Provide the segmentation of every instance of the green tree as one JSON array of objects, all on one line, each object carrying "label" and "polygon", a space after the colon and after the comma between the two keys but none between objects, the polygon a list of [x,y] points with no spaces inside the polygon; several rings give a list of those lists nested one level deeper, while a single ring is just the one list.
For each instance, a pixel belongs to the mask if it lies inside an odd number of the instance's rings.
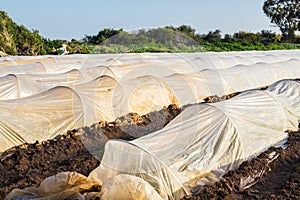
[{"label": "green tree", "polygon": [[119,34],[123,32],[123,29],[119,29],[119,30],[105,28],[105,29],[102,30],[98,32],[98,34],[94,36],[85,36],[84,41],[85,42],[89,44],[98,44],[98,45],[100,44],[107,39],[115,35]]},{"label": "green tree", "polygon": [[19,25],[12,20],[4,11],[0,11],[0,50],[10,55],[39,55],[47,53],[44,38],[40,36],[38,30],[28,30],[24,25]]},{"label": "green tree", "polygon": [[233,37],[237,43],[238,42],[244,44],[250,43],[252,44],[256,44],[260,43],[262,38],[261,35],[249,32],[241,31],[237,33],[234,33]]},{"label": "green tree", "polygon": [[165,28],[173,31],[177,31],[186,35],[191,38],[195,40],[197,36],[196,31],[195,29],[188,25],[182,25],[178,27],[168,26],[165,27]]},{"label": "green tree", "polygon": [[264,45],[275,43],[279,42],[278,41],[276,35],[276,33],[269,30],[263,30],[258,34],[260,35],[262,39],[261,38],[261,43],[266,44]]},{"label": "green tree", "polygon": [[289,41],[293,42],[293,41],[295,37],[295,31],[300,30],[300,9],[299,0],[266,0],[263,5],[263,10],[266,15],[271,19],[271,23],[273,23],[277,25],[282,33],[283,39],[285,41]]},{"label": "green tree", "polygon": [[218,30],[213,31],[215,32],[210,31],[204,38],[205,41],[212,43],[216,43],[221,41],[222,40],[221,31],[217,29]]},{"label": "green tree", "polygon": [[234,42],[234,38],[229,34],[225,34],[224,37],[223,41],[226,42],[227,42],[229,43]]}]

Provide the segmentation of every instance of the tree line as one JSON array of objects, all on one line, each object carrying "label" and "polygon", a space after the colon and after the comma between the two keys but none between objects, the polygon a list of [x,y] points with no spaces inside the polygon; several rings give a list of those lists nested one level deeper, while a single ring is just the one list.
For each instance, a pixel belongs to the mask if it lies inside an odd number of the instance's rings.
[{"label": "tree line", "polygon": [[37,30],[28,30],[25,26],[16,24],[4,11],[0,11],[0,54],[17,55],[32,55],[59,54],[59,48],[66,43],[68,52],[73,53],[110,53],[133,52],[183,52],[206,51],[232,51],[255,50],[270,50],[281,49],[300,48],[300,37],[294,33],[300,30],[300,7],[299,0],[266,0],[263,5],[263,12],[270,18],[270,22],[280,29],[281,35],[269,30],[263,30],[257,33],[242,31],[232,34],[222,34],[221,30],[210,31],[206,34],[196,32],[196,29],[188,25],[182,25],[177,27],[171,26],[167,26],[162,28],[148,29],[143,29],[133,32],[127,32],[122,29],[116,29],[106,28],[91,36],[86,35],[80,40],[71,39],[71,41],[61,40],[52,40],[41,37]]},{"label": "tree line", "polygon": [[4,55],[36,55],[55,54],[60,53],[56,50],[61,47],[63,43],[68,43],[68,49],[70,53],[88,53],[90,52],[84,44],[79,43],[75,41],[74,42],[70,42],[63,40],[52,40],[44,38],[40,35],[38,30],[29,30],[24,26],[16,23],[8,16],[6,12],[0,10],[0,53]]},{"label": "tree line", "polygon": [[267,17],[269,17],[272,23],[277,26],[280,30],[282,34],[282,40],[286,42],[295,42],[295,31],[300,31],[300,0],[266,0],[263,5],[263,10]]},{"label": "tree line", "polygon": [[103,29],[93,36],[85,36],[82,40],[83,43],[91,45],[98,46],[96,53],[113,53],[136,52],[179,52],[183,51],[187,52],[204,51],[233,51],[256,50],[270,50],[283,49],[300,48],[300,37],[295,35],[292,43],[285,41],[282,36],[270,30],[263,30],[257,33],[242,31],[232,34],[224,34],[224,36],[220,30],[211,31],[206,34],[197,33],[195,29],[187,25],[182,25],[177,27],[171,26],[146,30],[142,29],[135,32],[128,33],[122,29]]}]

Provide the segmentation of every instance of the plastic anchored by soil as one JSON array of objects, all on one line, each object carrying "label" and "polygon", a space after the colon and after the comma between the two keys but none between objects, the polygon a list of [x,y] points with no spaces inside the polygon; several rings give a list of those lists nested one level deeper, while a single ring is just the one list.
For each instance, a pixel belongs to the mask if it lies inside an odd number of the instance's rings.
[{"label": "plastic anchored by soil", "polygon": [[[288,140],[285,146],[287,148],[271,148],[267,151],[263,153],[253,160],[244,162],[237,171],[231,171],[226,174],[223,179],[213,185],[195,188],[193,195],[182,198],[187,200],[204,199],[299,199],[300,195],[300,131],[296,132],[290,132]],[[250,184],[249,187],[244,187]]]},{"label": "plastic anchored by soil", "polygon": [[26,187],[37,186],[46,178],[60,172],[69,171],[75,171],[86,176],[100,164],[100,158],[96,159],[87,149],[87,145],[91,149],[97,151],[103,151],[104,145],[106,140],[116,138],[127,140],[131,140],[160,129],[164,126],[180,113],[182,110],[174,105],[171,105],[161,110],[149,113],[149,114],[141,116],[131,113],[118,119],[114,122],[109,123],[105,122],[100,122],[91,126],[69,131],[63,135],[58,135],[52,140],[45,141],[32,144],[24,144],[13,148],[4,152],[0,155],[0,199],[4,199],[7,194],[13,189],[17,188],[21,189]]},{"label": "plastic anchored by soil", "polygon": [[[48,177],[64,171],[76,171],[86,176],[99,165],[99,160],[92,156],[85,146],[93,147],[98,150],[103,148],[106,140],[92,140],[95,139],[103,139],[102,134],[106,139],[119,138],[127,140],[131,140],[149,133],[160,129],[180,113],[181,109],[172,105],[159,111],[142,116],[134,114],[129,114],[110,123],[104,122],[100,122],[92,126],[70,131],[63,135],[58,136],[52,140],[30,144],[24,144],[4,152],[0,157],[0,199],[3,199],[12,189],[17,188],[21,189],[30,186],[38,186],[42,180]],[[298,132],[290,132],[288,140],[284,148],[271,148],[253,160],[245,162],[235,171],[231,171],[226,174],[221,181],[209,186],[195,188],[192,195],[183,199],[299,199],[300,193],[300,131]]]}]

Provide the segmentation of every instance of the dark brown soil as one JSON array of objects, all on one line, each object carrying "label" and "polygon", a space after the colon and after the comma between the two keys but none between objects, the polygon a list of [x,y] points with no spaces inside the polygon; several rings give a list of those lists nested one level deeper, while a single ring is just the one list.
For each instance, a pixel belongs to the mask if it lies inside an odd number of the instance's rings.
[{"label": "dark brown soil", "polygon": [[[3,199],[13,188],[24,188],[30,186],[38,186],[43,179],[63,171],[75,171],[87,175],[99,165],[104,145],[107,139],[118,138],[130,140],[160,129],[181,112],[182,110],[172,105],[157,112],[153,112],[147,115],[141,116],[134,114],[129,114],[110,123],[100,122],[91,126],[70,131],[63,135],[59,135],[55,139],[42,142],[37,142],[33,144],[24,144],[6,151],[0,155],[0,199]],[[228,172],[221,181],[209,186],[193,189],[193,195],[182,198],[185,199],[293,199],[300,199],[300,131],[296,132],[290,132],[288,140],[284,148],[271,148],[253,160],[244,162],[238,170]],[[247,178],[253,180],[246,184],[242,184]],[[92,154],[97,155],[98,159],[91,155]]]},{"label": "dark brown soil", "polygon": [[25,144],[9,150],[3,153],[0,157],[0,199],[3,199],[13,188],[23,188],[31,186],[38,186],[42,180],[48,177],[64,171],[75,171],[87,175],[95,168],[99,165],[99,161],[95,157],[91,156],[82,143],[79,136],[73,134],[69,134],[56,141],[56,139],[40,143],[29,144]]},{"label": "dark brown soil", "polygon": [[[44,179],[48,177],[64,171],[75,171],[87,176],[89,173],[99,165],[105,142],[109,139],[117,138],[127,140],[131,140],[146,134],[160,129],[168,123],[182,111],[174,105],[167,106],[167,108],[141,116],[132,113],[118,119],[114,122],[108,123],[104,122],[100,122],[91,126],[69,131],[63,135],[56,136],[53,140],[44,141],[31,144],[25,144],[15,147],[4,152],[0,156],[0,199],[3,199],[13,188],[23,188],[31,186],[38,186]],[[97,152],[98,159],[90,154]]]},{"label": "dark brown soil", "polygon": [[[183,198],[187,200],[206,199],[300,199],[300,131],[296,132],[290,132],[288,140],[285,146],[287,148],[271,148],[267,151],[263,153],[253,160],[244,162],[237,171],[231,171],[226,174],[221,181],[209,186],[205,186],[200,188],[195,188],[193,195]],[[248,184],[241,184],[248,178],[252,180]],[[248,186],[250,188],[244,188]]]},{"label": "dark brown soil", "polygon": [[212,103],[226,100],[231,98],[241,93],[239,92],[235,93],[234,93],[222,96],[222,97],[217,96],[217,95],[206,97],[204,100],[204,102],[208,103]]}]

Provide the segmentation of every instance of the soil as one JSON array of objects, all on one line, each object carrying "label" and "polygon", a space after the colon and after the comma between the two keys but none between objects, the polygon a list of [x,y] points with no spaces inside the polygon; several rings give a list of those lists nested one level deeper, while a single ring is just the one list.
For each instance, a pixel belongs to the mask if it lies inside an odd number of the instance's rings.
[{"label": "soil", "polygon": [[237,93],[234,93],[222,96],[222,97],[217,96],[217,95],[206,97],[204,100],[204,102],[208,103],[212,103],[226,100],[238,95],[239,94],[241,93],[239,92],[235,92]]},{"label": "soil", "polygon": [[[48,177],[64,171],[75,171],[87,176],[89,173],[99,165],[105,142],[109,139],[118,138],[127,140],[131,140],[140,137],[163,127],[181,112],[182,110],[172,105],[159,111],[150,113],[148,115],[140,116],[132,113],[120,118],[113,122],[100,122],[91,126],[69,131],[63,135],[60,135],[51,140],[29,144],[24,144],[13,148],[6,151],[0,155],[0,199],[3,199],[12,189],[16,188],[20,189],[31,186],[38,186],[42,180]],[[296,132],[289,132],[289,137],[284,148],[271,148],[254,159],[243,163],[237,170],[228,172],[220,181],[212,185],[196,188],[192,191],[192,195],[184,197],[185,200],[204,199],[300,199],[300,131]],[[215,101],[219,99],[215,97],[208,101]]]},{"label": "soil", "polygon": [[192,195],[182,198],[186,200],[211,199],[300,199],[300,131],[296,132],[289,132],[289,136],[288,140],[283,148],[271,148],[254,159],[250,161],[243,162],[239,169],[234,171],[230,171],[218,182],[212,185],[198,188],[195,188]]},{"label": "soil", "polygon": [[[132,113],[120,118],[113,122],[100,122],[91,126],[69,131],[63,135],[59,135],[51,140],[29,144],[26,143],[3,152],[0,156],[0,199],[4,199],[7,194],[13,189],[17,188],[21,189],[26,187],[37,186],[46,178],[60,172],[69,171],[75,171],[86,176],[94,169],[99,166],[105,142],[109,139],[118,138],[118,139],[131,140],[142,136],[162,128],[182,111],[173,104],[159,111],[152,112],[146,115],[140,116],[138,114]],[[97,152],[97,157],[93,156]]]},{"label": "soil", "polygon": [[54,139],[49,141],[41,142],[42,143],[37,142],[33,144],[24,144],[4,152],[0,157],[0,199],[3,199],[13,188],[23,188],[31,186],[38,186],[42,181],[44,179],[48,177],[64,171],[76,171],[85,175],[87,175],[101,163],[88,152],[82,143],[79,136],[76,136],[74,133],[63,136],[58,140]]}]

